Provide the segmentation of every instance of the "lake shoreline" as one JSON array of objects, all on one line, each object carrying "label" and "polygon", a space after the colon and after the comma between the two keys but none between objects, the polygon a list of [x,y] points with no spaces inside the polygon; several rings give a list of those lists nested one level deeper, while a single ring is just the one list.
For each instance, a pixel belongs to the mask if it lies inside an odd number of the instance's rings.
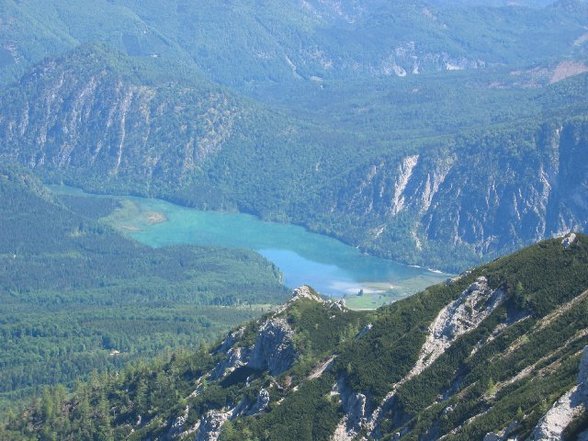
[{"label": "lake shoreline", "polygon": [[[249,211],[243,211],[238,209],[232,210],[211,210],[204,208],[199,208],[182,203],[180,200],[168,198],[133,194],[120,194],[104,193],[89,191],[81,187],[77,187],[65,184],[44,183],[44,185],[56,194],[69,194],[75,196],[80,196],[97,197],[119,199],[141,199],[154,200],[182,207],[187,209],[220,214],[233,215],[237,214],[254,217],[261,222],[299,227],[304,229],[309,233],[328,237],[350,247],[354,247],[360,252],[368,256],[393,262],[410,267],[426,270],[433,273],[447,276],[447,278],[454,277],[456,273],[449,272],[439,268],[434,268],[409,262],[392,259],[376,252],[372,252],[346,240],[344,237],[318,229],[313,229],[304,223],[288,222],[283,222],[279,220],[263,218],[256,213]],[[162,222],[168,222],[167,218]]]},{"label": "lake shoreline", "polygon": [[253,214],[239,212],[200,210],[167,201],[163,199],[88,193],[75,187],[51,186],[52,191],[56,194],[66,194],[88,197],[112,198],[119,201],[120,206],[102,220],[124,234],[148,246],[157,247],[178,244],[232,248],[246,248],[257,252],[278,267],[284,275],[284,285],[292,289],[303,284],[309,284],[323,294],[349,299],[353,305],[362,309],[370,309],[411,295],[431,285],[446,280],[451,274],[433,272],[426,268],[413,266],[367,253],[334,237],[314,232],[301,225],[266,221]]}]

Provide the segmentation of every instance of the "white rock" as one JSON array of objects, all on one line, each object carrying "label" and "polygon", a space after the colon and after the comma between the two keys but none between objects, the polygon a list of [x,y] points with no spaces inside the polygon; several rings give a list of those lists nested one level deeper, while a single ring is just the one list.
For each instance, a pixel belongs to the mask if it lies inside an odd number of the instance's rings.
[{"label": "white rock", "polygon": [[248,351],[240,347],[233,347],[228,350],[226,354],[226,358],[222,361],[217,364],[210,377],[214,380],[219,379],[231,373],[235,370],[247,364]]},{"label": "white rock", "polygon": [[563,238],[561,243],[564,248],[564,249],[568,249],[572,244],[574,244],[577,238],[576,234],[572,232],[573,233],[570,233]]},{"label": "white rock", "polygon": [[247,413],[247,415],[254,415],[263,412],[269,406],[270,400],[270,395],[268,389],[263,388],[259,391],[256,403],[253,406]]},{"label": "white rock", "polygon": [[418,375],[425,369],[431,365],[461,336],[477,328],[483,320],[487,318],[503,301],[505,297],[504,291],[500,288],[493,290],[489,288],[487,279],[482,276],[461,293],[457,299],[442,309],[429,328],[429,333],[420,353],[417,361],[409,373],[400,381],[394,385],[392,389],[372,414],[366,426],[369,431],[373,432],[379,423],[381,413],[385,405],[391,401],[395,395],[398,387]]},{"label": "white rock", "polygon": [[174,421],[171,427],[170,433],[172,436],[181,432],[187,420],[189,414],[189,410],[190,410],[189,406],[187,405],[184,410],[182,414],[177,417]]},{"label": "white rock", "polygon": [[539,421],[533,432],[531,439],[534,441],[559,441],[563,439],[562,435],[565,429],[588,408],[588,346],[585,346],[581,360],[578,378],[578,384],[556,401],[548,411]]},{"label": "white rock", "polygon": [[358,333],[356,337],[356,339],[358,339],[364,336],[373,328],[373,324],[371,323],[369,323],[361,329]]},{"label": "white rock", "polygon": [[211,410],[204,415],[201,419],[199,428],[194,441],[217,441],[220,436],[222,427],[227,420],[231,417],[233,411],[227,411]]},{"label": "white rock", "polygon": [[289,302],[294,302],[298,300],[305,299],[312,300],[321,303],[326,302],[320,296],[313,292],[313,291],[308,285],[304,285],[293,290],[293,294]]},{"label": "white rock", "polygon": [[428,337],[422,348],[417,362],[407,377],[405,381],[419,374],[445,352],[458,337],[478,327],[481,322],[489,316],[504,299],[504,293],[502,289],[491,290],[488,286],[487,278],[481,276],[473,283],[454,301],[441,310],[430,328]]},{"label": "white rock", "polygon": [[330,304],[330,308],[333,309],[340,311],[345,311],[348,309],[346,305],[346,303],[344,299],[339,299],[335,300],[330,300],[329,302]]}]

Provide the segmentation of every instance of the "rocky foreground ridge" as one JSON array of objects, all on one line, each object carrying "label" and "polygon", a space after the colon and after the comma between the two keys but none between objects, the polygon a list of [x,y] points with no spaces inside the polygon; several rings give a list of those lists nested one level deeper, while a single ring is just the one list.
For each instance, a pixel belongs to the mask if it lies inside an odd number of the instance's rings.
[{"label": "rocky foreground ridge", "polygon": [[[91,384],[59,404],[57,415],[49,416],[35,403],[23,414],[11,420],[3,430],[13,439],[37,439],[42,430],[61,420],[60,439],[75,439],[85,425],[88,434],[106,430],[112,439],[191,440],[314,440],[336,441],[353,440],[567,440],[586,439],[588,427],[588,348],[588,237],[578,234],[543,242],[434,286],[412,297],[371,312],[351,311],[340,301],[326,300],[306,285],[295,290],[292,299],[281,308],[228,334],[222,341],[195,354],[175,354],[172,358],[107,377],[99,384]],[[84,399],[94,404],[93,412],[80,416]]]}]

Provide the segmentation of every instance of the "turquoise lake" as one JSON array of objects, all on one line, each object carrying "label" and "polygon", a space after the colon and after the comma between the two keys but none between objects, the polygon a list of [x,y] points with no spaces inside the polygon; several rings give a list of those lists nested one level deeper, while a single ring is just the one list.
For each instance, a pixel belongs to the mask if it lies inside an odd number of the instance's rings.
[{"label": "turquoise lake", "polygon": [[[330,237],[310,232],[299,226],[262,221],[253,215],[198,210],[177,205],[162,200],[130,197],[116,197],[122,206],[106,219],[109,224],[142,243],[154,247],[159,247],[176,244],[187,244],[251,249],[257,251],[281,269],[287,286],[292,288],[307,283],[325,295],[356,297],[362,289],[366,299],[354,299],[358,306],[374,306],[412,294],[430,285],[446,279],[448,275],[423,268],[404,265],[393,261],[364,254],[357,249]],[[56,193],[68,193],[96,197],[71,188],[52,187]]]}]

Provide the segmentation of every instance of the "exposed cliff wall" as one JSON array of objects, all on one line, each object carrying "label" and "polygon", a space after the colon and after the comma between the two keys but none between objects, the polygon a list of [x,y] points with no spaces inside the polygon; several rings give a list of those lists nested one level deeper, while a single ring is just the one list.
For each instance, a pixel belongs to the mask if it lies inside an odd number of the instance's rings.
[{"label": "exposed cliff wall", "polygon": [[276,318],[265,323],[260,329],[247,365],[255,369],[266,369],[273,375],[279,375],[291,367],[295,360],[297,355],[294,345],[293,336],[293,331],[285,320]]},{"label": "exposed cliff wall", "polygon": [[[376,395],[373,384],[364,380],[365,387],[349,387],[358,383],[352,369],[346,368],[333,390],[338,395],[345,414],[331,435],[333,441],[375,439],[468,440],[472,439],[501,440],[524,440],[532,433],[540,439],[563,440],[566,432],[584,430],[585,406],[584,383],[586,356],[585,344],[588,333],[586,291],[576,290],[573,297],[567,297],[561,292],[548,311],[532,312],[541,305],[533,306],[523,299],[530,298],[524,285],[531,291],[556,288],[546,274],[541,284],[531,288],[519,267],[516,277],[507,282],[496,278],[494,272],[467,273],[447,281],[445,289],[460,289],[460,294],[440,308],[435,317],[429,322],[423,344],[415,351],[413,336],[407,338],[413,345],[404,344],[405,351],[397,361],[415,358],[411,366],[405,366],[400,377],[392,366],[389,376],[381,379],[391,381],[389,391],[383,399]],[[581,248],[584,236],[571,234],[550,242],[557,255],[568,256]],[[382,342],[376,338],[369,346],[377,353]],[[496,426],[497,418],[503,420],[497,431],[489,432],[485,427]],[[488,266],[495,269],[507,261],[500,259]],[[520,263],[530,263],[534,257],[521,257]],[[370,333],[384,333],[376,325]],[[443,295],[444,289],[438,289],[436,297]],[[536,397],[530,390],[543,391]],[[545,415],[545,407],[554,405]],[[378,375],[373,369],[370,375]]]},{"label": "exposed cliff wall", "polygon": [[88,50],[79,52],[66,59],[52,60],[42,64],[21,80],[19,86],[6,96],[0,116],[0,135],[3,145],[0,155],[5,160],[17,161],[35,169],[56,170],[91,177],[99,176],[104,181],[134,179],[138,190],[148,188],[154,181],[179,183],[191,179],[206,159],[217,153],[231,136],[234,124],[239,115],[238,105],[225,93],[205,87],[200,88],[171,85],[156,86],[136,84],[116,71],[112,60]]},{"label": "exposed cliff wall", "polygon": [[383,159],[361,165],[345,179],[347,185],[339,194],[334,211],[356,218],[366,228],[360,242],[367,248],[383,249],[393,240],[399,240],[405,244],[403,252],[414,256],[423,251],[434,259],[439,247],[451,245],[469,257],[499,254],[518,246],[573,229],[584,230],[588,227],[588,122],[581,119],[559,124],[548,124],[536,129],[524,129],[519,134],[499,135],[463,140],[457,145],[449,148],[426,150],[419,154]]},{"label": "exposed cliff wall", "polygon": [[491,289],[485,276],[481,276],[464,290],[458,298],[444,307],[430,325],[425,343],[421,348],[417,361],[408,373],[398,382],[393,385],[392,389],[375,409],[369,410],[366,405],[367,400],[364,394],[354,392],[345,387],[343,379],[338,382],[337,389],[342,397],[342,401],[346,414],[337,428],[333,436],[333,441],[352,440],[359,433],[366,431],[376,438],[380,436],[379,426],[381,422],[382,414],[395,406],[395,398],[396,392],[403,384],[420,375],[425,369],[433,364],[461,336],[476,329],[504,300],[506,294],[502,288]]}]

